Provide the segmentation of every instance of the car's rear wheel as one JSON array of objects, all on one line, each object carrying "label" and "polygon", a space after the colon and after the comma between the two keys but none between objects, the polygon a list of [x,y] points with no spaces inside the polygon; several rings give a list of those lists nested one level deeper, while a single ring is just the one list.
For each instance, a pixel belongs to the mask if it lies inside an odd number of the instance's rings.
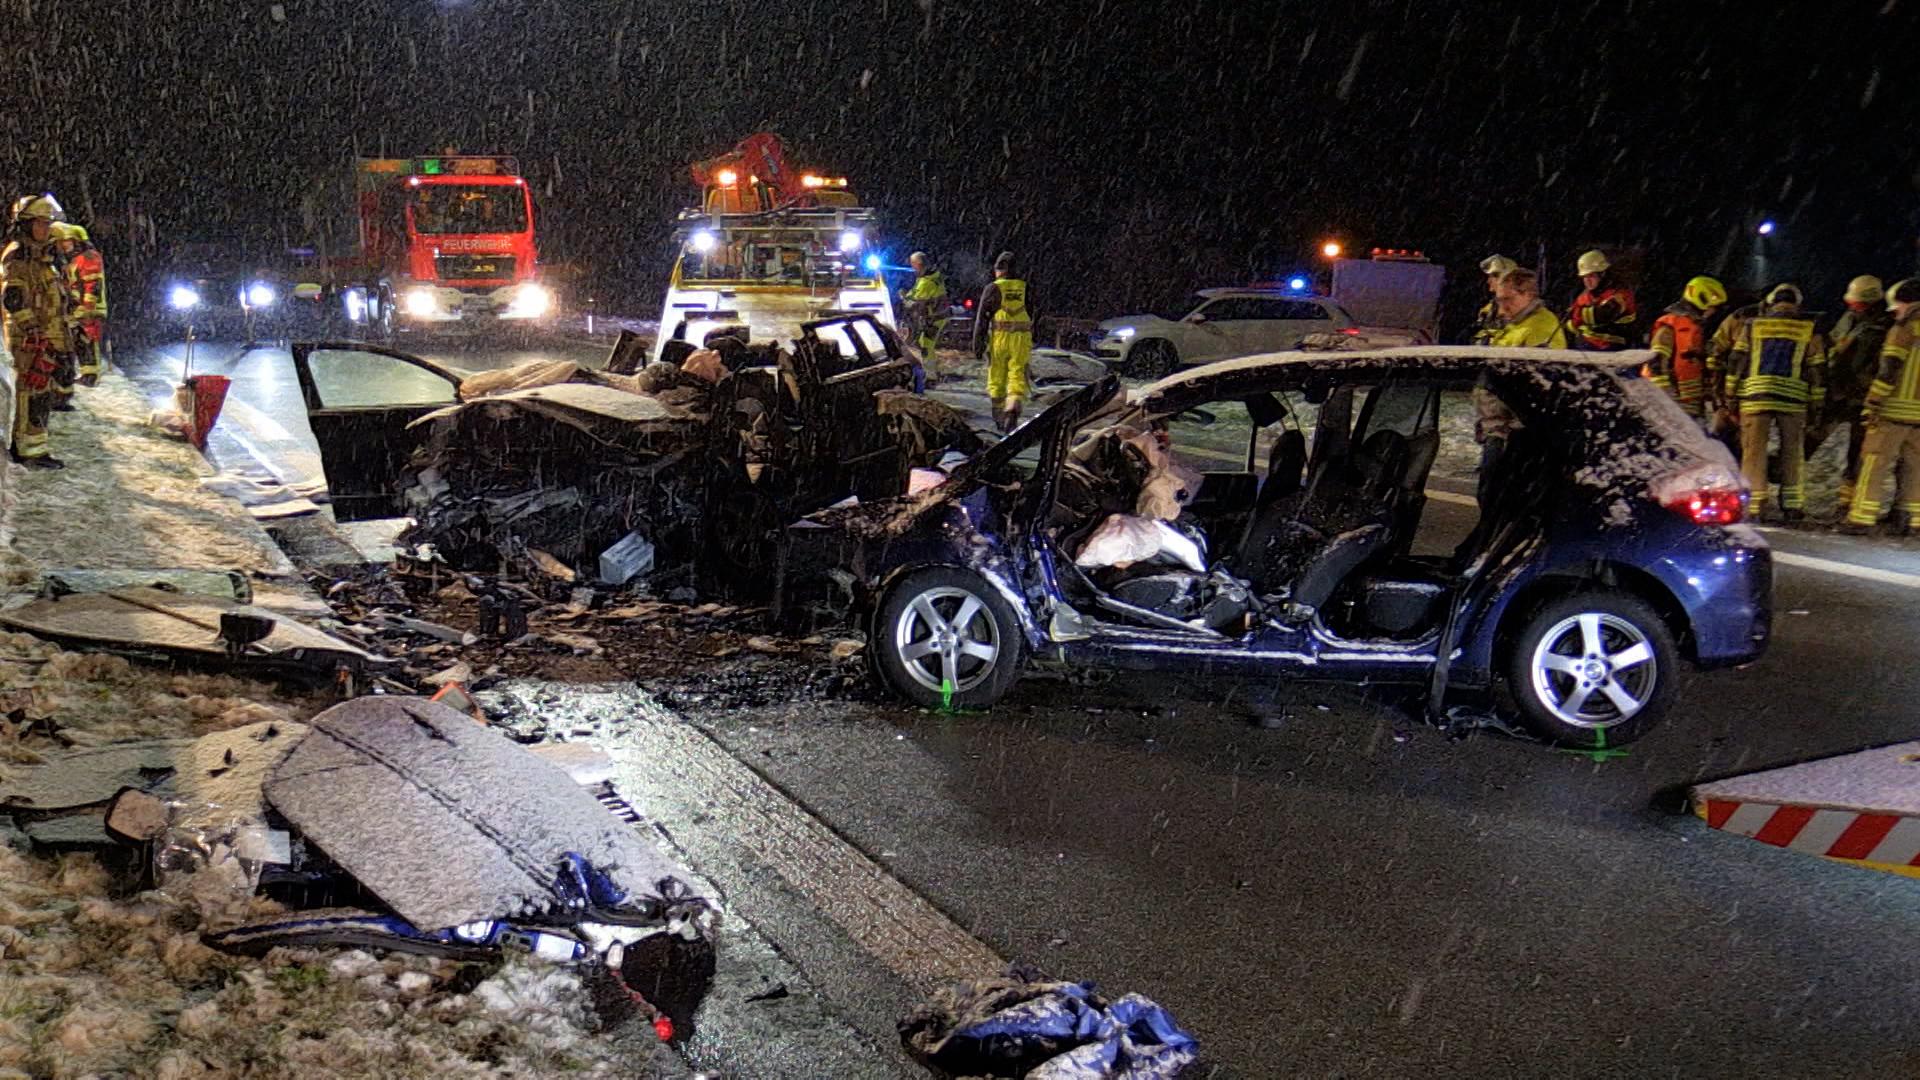
[{"label": "car's rear wheel", "polygon": [[1129,373],[1143,379],[1157,379],[1172,373],[1179,364],[1178,352],[1172,343],[1161,339],[1150,339],[1136,344],[1129,356]]},{"label": "car's rear wheel", "polygon": [[1679,672],[1673,633],[1654,609],[1638,597],[1615,591],[1591,591],[1560,598],[1536,610],[1514,642],[1508,661],[1508,683],[1529,728],[1542,737],[1561,745],[1598,749],[1624,744],[1639,738],[1658,723],[1671,705]]},{"label": "car's rear wheel", "polygon": [[976,574],[956,567],[934,567],[909,573],[889,592],[875,619],[873,652],[878,670],[894,691],[924,707],[989,707],[1007,693],[1018,679],[1024,656],[1019,624],[1009,603]]}]

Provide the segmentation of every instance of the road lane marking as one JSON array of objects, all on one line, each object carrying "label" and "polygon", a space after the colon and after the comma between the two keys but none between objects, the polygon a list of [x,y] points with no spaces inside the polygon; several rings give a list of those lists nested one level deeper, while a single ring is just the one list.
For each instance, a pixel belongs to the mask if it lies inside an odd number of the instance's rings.
[{"label": "road lane marking", "polygon": [[1906,573],[1783,551],[1776,547],[1772,554],[1774,563],[1855,578],[1861,580],[1907,588],[1920,589],[1920,574]]}]

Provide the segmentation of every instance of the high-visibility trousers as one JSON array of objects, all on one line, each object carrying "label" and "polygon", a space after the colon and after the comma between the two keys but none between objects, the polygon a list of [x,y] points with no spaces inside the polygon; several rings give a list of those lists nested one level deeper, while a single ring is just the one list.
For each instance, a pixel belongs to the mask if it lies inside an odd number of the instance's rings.
[{"label": "high-visibility trousers", "polygon": [[1770,500],[1771,488],[1768,477],[1768,454],[1769,436],[1777,429],[1779,434],[1781,467],[1780,504],[1785,510],[1805,510],[1805,438],[1806,418],[1803,413],[1779,412],[1748,412],[1740,416],[1742,471],[1751,491],[1751,506],[1757,512]]},{"label": "high-visibility trousers", "polygon": [[21,459],[49,456],[48,424],[54,402],[52,381],[58,360],[50,353],[36,353],[24,348],[14,350],[15,404],[12,433],[12,454]]},{"label": "high-visibility trousers", "polygon": [[1025,401],[1030,392],[1029,373],[1032,338],[1031,331],[1013,332],[995,330],[990,333],[988,344],[988,357],[987,394],[997,408]]},{"label": "high-visibility trousers", "polygon": [[1849,511],[1848,520],[1851,524],[1871,526],[1877,523],[1886,506],[1883,490],[1889,477],[1897,472],[1898,486],[1896,497],[1898,507],[1912,518],[1920,519],[1920,479],[1920,425],[1880,420],[1868,434],[1861,460],[1861,473]]}]

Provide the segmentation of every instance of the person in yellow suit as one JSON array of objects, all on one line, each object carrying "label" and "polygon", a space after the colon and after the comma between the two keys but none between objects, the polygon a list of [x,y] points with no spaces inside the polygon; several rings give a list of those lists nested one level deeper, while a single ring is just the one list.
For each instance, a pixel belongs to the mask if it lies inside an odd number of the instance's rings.
[{"label": "person in yellow suit", "polygon": [[1754,517],[1760,517],[1770,499],[1771,487],[1768,476],[1769,439],[1778,431],[1781,468],[1780,503],[1785,521],[1792,522],[1805,518],[1805,431],[1809,412],[1818,415],[1825,403],[1825,338],[1816,331],[1814,318],[1802,313],[1803,293],[1793,284],[1780,284],[1767,294],[1763,310],[1739,328],[1728,359],[1724,399],[1739,412],[1742,469],[1750,488]]},{"label": "person in yellow suit", "polygon": [[14,460],[31,469],[60,469],[65,465],[51,455],[47,426],[54,402],[54,379],[69,348],[67,295],[56,264],[51,229],[62,210],[52,195],[33,195],[21,198],[13,206],[10,241],[0,255],[0,308],[4,309],[5,338],[12,355],[16,378],[16,399],[11,452]]},{"label": "person in yellow suit", "polygon": [[76,362],[77,383],[83,386],[96,386],[102,371],[107,309],[104,263],[85,228],[77,224],[56,222],[51,230],[57,249],[66,261],[65,278],[69,299],[70,336]]},{"label": "person in yellow suit", "polygon": [[1564,327],[1560,319],[1540,301],[1537,275],[1531,270],[1520,268],[1509,271],[1500,278],[1495,291],[1495,301],[1504,324],[1492,337],[1488,344],[1495,347],[1540,347],[1564,349],[1569,347]]},{"label": "person in yellow suit", "polygon": [[915,393],[925,393],[929,368],[937,374],[936,352],[939,339],[949,320],[947,297],[948,292],[944,277],[925,253],[916,251],[909,257],[909,264],[916,276],[915,284],[903,296],[911,332],[921,356],[920,365],[915,368]]},{"label": "person in yellow suit", "polygon": [[1028,375],[1033,339],[1033,320],[1027,283],[1016,275],[1015,256],[1009,251],[1000,253],[994,264],[995,280],[983,290],[975,325],[973,349],[976,358],[988,361],[987,389],[996,425],[1005,433],[1017,428],[1024,402],[1030,392]]},{"label": "person in yellow suit", "polygon": [[1877,370],[1867,392],[1864,414],[1867,430],[1859,477],[1842,531],[1856,534],[1868,532],[1878,521],[1884,508],[1883,489],[1890,475],[1898,475],[1896,531],[1905,535],[1920,511],[1920,441],[1920,279],[1910,279],[1894,285],[1885,295],[1896,320],[1885,340]]}]

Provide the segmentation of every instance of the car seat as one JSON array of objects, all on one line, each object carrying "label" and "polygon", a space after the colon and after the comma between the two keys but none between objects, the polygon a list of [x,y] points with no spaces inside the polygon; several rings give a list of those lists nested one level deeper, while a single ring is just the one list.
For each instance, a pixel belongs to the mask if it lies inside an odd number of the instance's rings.
[{"label": "car seat", "polygon": [[1256,514],[1236,563],[1263,594],[1286,593],[1299,604],[1302,586],[1323,601],[1347,574],[1393,543],[1399,521],[1398,507],[1411,456],[1407,437],[1385,429],[1372,434],[1347,460],[1322,469],[1305,490],[1275,498]]}]

